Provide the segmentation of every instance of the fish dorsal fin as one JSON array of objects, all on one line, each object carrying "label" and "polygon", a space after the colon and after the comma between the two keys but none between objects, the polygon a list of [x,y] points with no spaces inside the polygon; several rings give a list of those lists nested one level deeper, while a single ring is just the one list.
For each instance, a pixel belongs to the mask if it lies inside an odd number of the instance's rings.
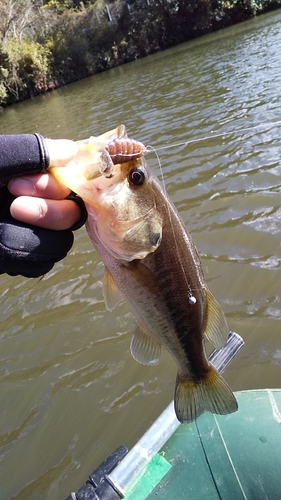
[{"label": "fish dorsal fin", "polygon": [[221,307],[214,297],[211,292],[207,288],[207,307],[205,319],[204,329],[204,333],[209,341],[213,344],[216,349],[221,349],[225,344],[227,340],[229,331],[227,322],[224,314]]},{"label": "fish dorsal fin", "polygon": [[111,311],[117,306],[121,299],[122,298],[118,288],[112,275],[106,267],[105,268],[103,279],[103,285],[102,290],[105,302],[106,308],[110,311]]},{"label": "fish dorsal fin", "polygon": [[117,131],[116,131],[118,139],[119,138],[128,138],[127,133],[125,125],[122,124],[117,127]]},{"label": "fish dorsal fin", "polygon": [[161,344],[156,340],[138,323],[136,323],[130,347],[133,358],[140,363],[146,365],[154,365],[159,363],[161,355]]}]

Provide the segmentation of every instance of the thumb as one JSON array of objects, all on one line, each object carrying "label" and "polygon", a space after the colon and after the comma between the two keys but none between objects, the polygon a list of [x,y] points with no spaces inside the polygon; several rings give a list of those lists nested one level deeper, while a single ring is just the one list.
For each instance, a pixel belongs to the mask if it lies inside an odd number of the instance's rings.
[{"label": "thumb", "polygon": [[65,165],[72,160],[75,156],[78,150],[77,144],[73,141],[65,139],[45,139],[47,144],[48,149],[50,158],[50,166],[61,166]]}]

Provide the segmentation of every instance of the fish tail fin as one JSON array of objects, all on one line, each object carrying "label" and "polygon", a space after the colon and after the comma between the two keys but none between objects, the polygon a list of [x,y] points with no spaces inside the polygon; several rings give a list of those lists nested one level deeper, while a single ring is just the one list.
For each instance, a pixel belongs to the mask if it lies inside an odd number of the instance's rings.
[{"label": "fish tail fin", "polygon": [[175,410],[178,420],[182,423],[187,423],[191,422],[200,416],[203,412],[208,412],[225,415],[234,412],[238,409],[238,405],[235,396],[227,384],[211,364],[210,367],[204,378],[196,379],[187,378],[180,374],[177,375],[175,391]]}]

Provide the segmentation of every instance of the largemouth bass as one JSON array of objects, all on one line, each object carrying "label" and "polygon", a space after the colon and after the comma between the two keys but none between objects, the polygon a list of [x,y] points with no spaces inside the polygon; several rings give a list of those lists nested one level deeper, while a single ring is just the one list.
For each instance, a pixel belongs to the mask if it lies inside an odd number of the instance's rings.
[{"label": "largemouth bass", "polygon": [[158,180],[149,168],[144,158],[145,147],[139,142],[128,139],[124,125],[115,130],[80,143],[77,157],[65,167],[53,167],[49,170],[59,181],[81,196],[85,202],[88,213],[86,228],[91,239],[105,266],[103,293],[107,308],[112,311],[122,297],[126,300],[137,321],[131,342],[131,352],[134,359],[143,364],[152,365],[159,363],[162,345],[170,352],[178,367],[174,398],[176,415],[180,422],[190,422],[206,411],[218,414],[227,414],[238,410],[237,402],[229,386],[208,361],[205,352],[204,343],[207,338],[218,350],[226,343],[228,332],[227,321],[220,306],[207,287],[204,277],[201,262],[193,240],[187,231],[176,209]]}]

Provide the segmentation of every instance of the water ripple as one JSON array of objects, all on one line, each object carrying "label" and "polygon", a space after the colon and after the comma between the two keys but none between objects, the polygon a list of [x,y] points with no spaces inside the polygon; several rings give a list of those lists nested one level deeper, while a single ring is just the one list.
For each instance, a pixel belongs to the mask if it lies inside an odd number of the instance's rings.
[{"label": "water ripple", "polygon": [[[281,12],[276,12],[190,42],[66,87],[42,97],[8,108],[1,114],[0,133],[39,132],[46,136],[79,139],[99,134],[124,122],[131,136],[153,146],[158,152],[166,188],[178,209],[200,252],[207,281],[226,313],[230,326],[245,338],[246,344],[241,355],[226,373],[229,384],[236,389],[280,385],[280,321],[281,219],[280,200],[281,172],[280,41]],[[0,432],[5,451],[0,457],[3,479],[0,488],[1,500],[63,498],[67,497],[72,477],[73,489],[79,487],[78,472],[81,468],[81,484],[93,465],[93,442],[95,466],[122,441],[131,446],[172,398],[175,368],[169,356],[151,372],[131,359],[129,351],[129,339],[133,326],[132,317],[123,303],[111,314],[105,310],[101,289],[103,267],[85,232],[82,228],[75,234],[75,244],[68,256],[40,281],[2,275],[0,280],[1,344],[0,364],[1,406],[7,424],[1,423]],[[154,171],[161,176],[157,158],[152,151],[146,157]],[[26,463],[26,448],[31,459]],[[23,466],[14,474],[19,462]],[[31,407],[37,418],[31,418]]]}]

